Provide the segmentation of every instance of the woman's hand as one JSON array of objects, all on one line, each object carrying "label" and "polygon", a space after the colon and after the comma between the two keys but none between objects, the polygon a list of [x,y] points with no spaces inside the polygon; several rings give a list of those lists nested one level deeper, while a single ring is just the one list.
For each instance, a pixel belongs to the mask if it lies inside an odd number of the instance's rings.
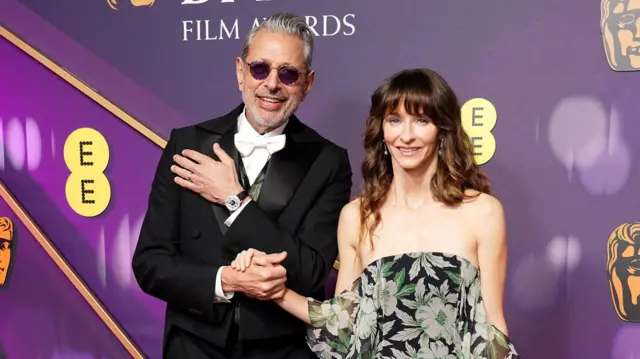
[{"label": "woman's hand", "polygon": [[246,250],[245,250],[238,254],[236,258],[231,264],[231,268],[232,268],[238,271],[243,272],[250,266],[252,262],[252,258],[256,255],[261,255],[266,256],[266,253],[251,248]]}]

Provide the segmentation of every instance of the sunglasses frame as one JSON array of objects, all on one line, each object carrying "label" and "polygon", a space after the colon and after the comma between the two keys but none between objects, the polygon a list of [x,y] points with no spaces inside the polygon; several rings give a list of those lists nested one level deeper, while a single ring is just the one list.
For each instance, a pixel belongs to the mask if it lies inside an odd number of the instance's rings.
[{"label": "sunglasses frame", "polygon": [[[301,76],[308,74],[310,71],[308,70],[302,71],[291,65],[272,66],[267,62],[263,60],[255,60],[251,62],[247,62],[244,58],[243,61],[249,71],[250,75],[255,79],[260,81],[265,80],[269,76],[271,71],[276,70],[278,74],[278,80],[285,85],[289,86],[297,83]],[[256,77],[251,70],[252,66],[259,63],[268,66],[269,72],[265,78],[261,79]],[[296,71],[297,75],[296,80],[290,83],[283,81],[280,71],[284,69]]]}]

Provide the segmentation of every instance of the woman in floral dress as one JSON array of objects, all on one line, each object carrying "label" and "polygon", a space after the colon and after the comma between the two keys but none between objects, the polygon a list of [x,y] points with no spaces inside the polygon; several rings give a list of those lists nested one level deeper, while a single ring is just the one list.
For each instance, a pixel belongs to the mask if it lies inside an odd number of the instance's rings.
[{"label": "woman in floral dress", "polygon": [[[410,69],[395,74],[374,92],[364,137],[365,156],[362,166],[364,186],[359,197],[344,207],[340,217],[338,236],[340,267],[334,298],[323,302],[304,297],[288,289],[277,303],[285,310],[309,324],[307,339],[311,350],[320,358],[466,359],[471,358],[496,359],[519,358],[509,338],[503,311],[503,298],[507,258],[505,219],[501,203],[491,193],[489,180],[474,161],[472,143],[461,125],[461,112],[456,95],[442,77],[429,69]],[[231,266],[242,271],[250,265],[268,265],[265,253],[250,249],[239,254]]]}]

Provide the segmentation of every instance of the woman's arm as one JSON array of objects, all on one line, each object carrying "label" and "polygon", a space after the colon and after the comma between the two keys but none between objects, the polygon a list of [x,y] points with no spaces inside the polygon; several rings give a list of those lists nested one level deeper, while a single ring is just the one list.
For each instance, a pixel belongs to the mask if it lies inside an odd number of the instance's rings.
[{"label": "woman's arm", "polygon": [[477,211],[474,215],[478,221],[477,231],[478,235],[478,257],[481,274],[481,292],[483,297],[487,320],[506,335],[509,335],[503,311],[503,299],[506,277],[507,255],[506,232],[505,216],[502,205],[495,197],[483,195],[483,200],[478,203]]},{"label": "woman's arm", "polygon": [[275,303],[291,314],[304,322],[309,325],[311,324],[309,313],[308,300],[304,297],[297,293],[287,288],[284,295],[281,299],[274,300]]},{"label": "woman's arm", "polygon": [[[348,288],[359,275],[361,271],[358,267],[358,261],[356,257],[356,249],[358,237],[359,215],[359,202],[356,200],[348,204],[341,210],[337,233],[339,251],[340,269],[337,280],[336,287],[336,295]],[[287,288],[282,298],[273,301],[285,310],[306,323],[311,324],[309,316],[309,306],[308,299],[301,295]],[[268,255],[262,252],[251,249],[241,252],[231,266],[231,267],[238,270],[243,271],[251,265],[268,265]]]},{"label": "woman's arm", "polygon": [[[340,269],[338,275],[335,292],[336,296],[346,289],[349,289],[354,280],[359,276],[361,271],[357,266],[356,250],[358,238],[359,214],[359,201],[356,200],[349,203],[341,210],[337,233],[339,252]],[[309,306],[308,299],[291,290],[287,289],[282,299],[274,301],[285,310],[306,323],[311,324],[309,316]]]}]

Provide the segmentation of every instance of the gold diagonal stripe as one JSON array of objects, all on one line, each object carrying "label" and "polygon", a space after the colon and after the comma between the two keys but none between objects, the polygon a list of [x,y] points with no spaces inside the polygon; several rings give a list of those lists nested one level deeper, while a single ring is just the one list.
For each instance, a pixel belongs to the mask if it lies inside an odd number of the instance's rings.
[{"label": "gold diagonal stripe", "polygon": [[71,267],[60,252],[46,236],[15,198],[9,191],[2,181],[0,181],[0,195],[20,220],[34,237],[57,266],[71,282],[76,289],[127,350],[133,358],[144,358],[142,353],[120,327],[80,277]]},{"label": "gold diagonal stripe", "polygon": [[16,46],[50,70],[62,78],[67,82],[83,93],[140,133],[162,148],[166,147],[166,141],[130,115],[121,109],[78,78],[51,60],[0,24],[0,35]]},{"label": "gold diagonal stripe", "polygon": [[[161,137],[150,129],[114,104],[85,83],[69,72],[48,58],[4,27],[0,24],[0,35],[19,48],[83,93],[140,133],[162,148],[166,147],[166,141]],[[339,271],[339,263],[336,259],[334,263],[334,268]]]}]

